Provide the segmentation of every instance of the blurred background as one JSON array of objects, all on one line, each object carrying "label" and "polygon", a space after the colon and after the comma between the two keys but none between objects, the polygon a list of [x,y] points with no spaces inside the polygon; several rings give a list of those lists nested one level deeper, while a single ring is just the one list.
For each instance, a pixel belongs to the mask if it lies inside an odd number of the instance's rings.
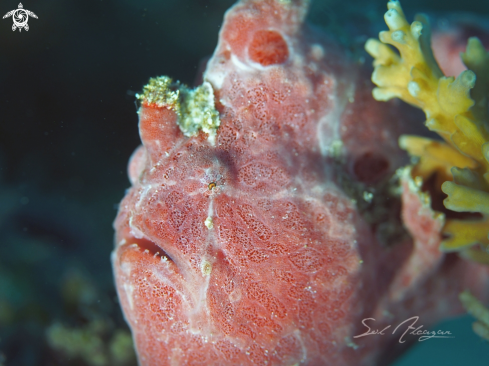
[{"label": "blurred background", "polygon": [[[0,366],[47,365],[136,365],[130,334],[121,314],[114,288],[110,260],[113,236],[112,222],[116,214],[117,206],[129,184],[126,173],[127,160],[139,143],[135,97],[151,76],[168,75],[187,84],[193,85],[201,60],[213,53],[224,12],[235,2],[231,0],[26,0],[22,6],[38,15],[38,19],[29,18],[29,31],[12,31],[12,17],[0,21]],[[361,56],[365,40],[384,28],[385,0],[366,1],[314,0],[309,18],[311,22],[333,34],[354,53]],[[452,331],[456,339],[433,339],[417,344],[394,365],[487,365],[489,345],[472,334],[470,317],[466,316],[433,327]],[[473,1],[409,0],[402,3],[409,20],[419,11],[429,13],[439,27],[450,26],[448,12],[468,12],[484,18],[489,15],[489,2]],[[17,8],[18,0],[1,0],[0,16]]]}]

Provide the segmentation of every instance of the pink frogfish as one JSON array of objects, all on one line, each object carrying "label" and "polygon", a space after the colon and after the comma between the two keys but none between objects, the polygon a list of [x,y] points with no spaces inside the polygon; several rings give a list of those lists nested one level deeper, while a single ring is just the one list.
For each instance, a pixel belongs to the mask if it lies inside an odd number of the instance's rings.
[{"label": "pink frogfish", "polygon": [[214,55],[207,64],[202,85],[192,90],[166,77],[153,78],[140,96],[139,127],[142,144],[131,157],[128,171],[132,186],[121,203],[115,225],[117,242],[112,257],[119,300],[133,335],[140,366],[187,365],[381,365],[389,362],[417,337],[406,333],[409,325],[426,327],[461,310],[457,297],[466,287],[481,298],[489,280],[487,269],[440,251],[442,217],[433,211],[420,187],[402,167],[408,158],[398,147],[398,136],[414,129],[409,109],[397,103],[379,103],[372,99],[369,72],[330,37],[304,23],[308,2],[304,0],[241,0],[227,12]]}]

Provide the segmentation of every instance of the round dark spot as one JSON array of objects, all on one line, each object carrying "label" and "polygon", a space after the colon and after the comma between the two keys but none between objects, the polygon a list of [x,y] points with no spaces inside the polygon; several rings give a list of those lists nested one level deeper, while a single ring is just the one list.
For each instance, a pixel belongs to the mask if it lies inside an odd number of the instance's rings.
[{"label": "round dark spot", "polygon": [[366,152],[356,159],[353,165],[353,172],[358,180],[364,183],[370,184],[378,182],[388,172],[389,168],[389,161],[382,155],[371,152]]}]

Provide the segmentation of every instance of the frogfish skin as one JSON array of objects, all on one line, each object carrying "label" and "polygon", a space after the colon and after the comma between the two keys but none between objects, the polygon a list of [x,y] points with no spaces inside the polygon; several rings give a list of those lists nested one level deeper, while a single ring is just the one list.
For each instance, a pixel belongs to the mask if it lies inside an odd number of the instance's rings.
[{"label": "frogfish skin", "polygon": [[[308,2],[301,0],[241,0],[226,13],[217,48],[207,65],[200,92],[191,91],[167,78],[154,79],[140,98],[139,125],[142,146],[133,154],[128,168],[132,186],[121,203],[115,223],[116,245],[112,258],[118,294],[125,317],[131,328],[140,366],[190,365],[383,365],[393,359],[415,336],[399,341],[407,325],[392,335],[392,329],[415,315],[424,327],[461,310],[456,295],[467,287],[480,296],[488,281],[487,270],[439,251],[441,223],[406,172],[396,170],[408,161],[397,145],[398,136],[414,129],[410,112],[398,103],[381,103],[373,101],[368,71],[330,37],[304,23]],[[362,321],[374,330],[393,325],[382,335],[359,336],[368,330]]]}]

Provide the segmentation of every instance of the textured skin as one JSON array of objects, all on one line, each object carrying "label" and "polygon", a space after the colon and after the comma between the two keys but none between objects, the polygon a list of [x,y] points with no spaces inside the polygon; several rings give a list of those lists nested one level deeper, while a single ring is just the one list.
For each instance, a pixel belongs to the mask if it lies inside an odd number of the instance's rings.
[{"label": "textured skin", "polygon": [[[402,235],[386,244],[381,238],[382,223],[390,215],[390,226],[403,228],[395,197],[382,201],[382,188],[406,158],[397,147],[397,139],[409,119],[395,103],[383,104],[372,101],[369,78],[332,41],[302,25],[306,3],[265,0],[240,2],[227,13],[215,54],[209,62],[204,78],[213,85],[221,122],[214,147],[202,131],[197,137],[184,137],[178,127],[174,110],[144,103],[139,111],[142,146],[132,156],[128,172],[133,185],[122,202],[116,222],[116,247],[113,258],[117,287],[123,311],[132,329],[141,365],[378,365],[387,361],[402,348],[397,335],[352,338],[366,330],[361,324],[363,318],[374,317],[379,329],[417,315],[425,325],[458,311],[457,294],[469,282],[476,294],[488,278],[483,270],[452,257],[447,259],[436,251],[441,226],[404,181],[403,187],[405,203],[402,216],[414,239]],[[375,210],[361,199],[364,189],[377,194]],[[204,225],[207,218],[212,216],[213,228]]]}]

